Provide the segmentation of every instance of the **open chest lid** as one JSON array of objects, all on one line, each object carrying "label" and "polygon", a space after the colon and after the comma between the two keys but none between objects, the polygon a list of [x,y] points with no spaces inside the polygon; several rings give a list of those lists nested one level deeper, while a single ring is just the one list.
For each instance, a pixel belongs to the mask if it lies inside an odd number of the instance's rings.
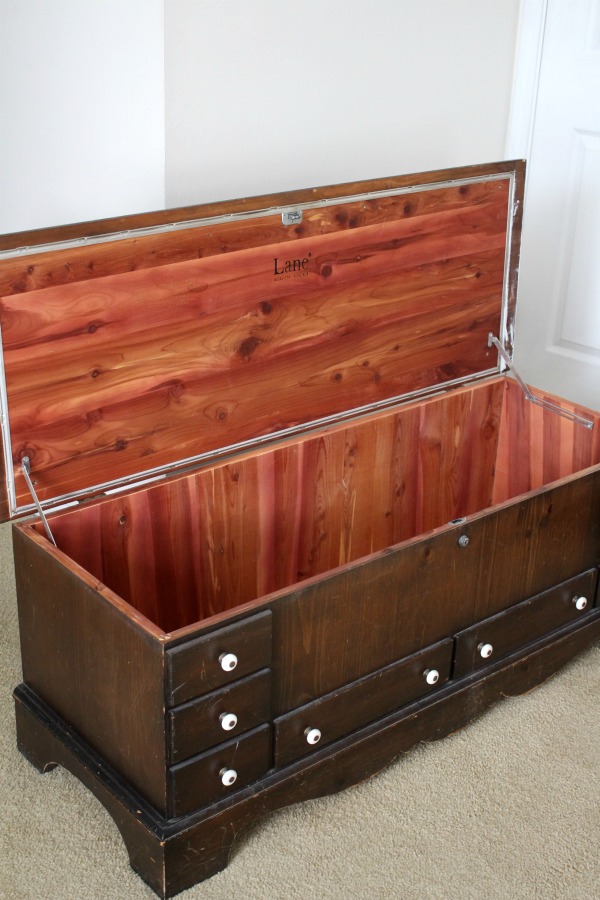
[{"label": "open chest lid", "polygon": [[487,336],[492,331],[511,355],[525,164],[507,162],[307,190],[0,237],[0,403],[5,471],[0,473],[0,520],[34,509],[22,465],[26,457],[41,506],[56,505],[180,470],[231,451],[332,422],[496,372],[504,366]]}]

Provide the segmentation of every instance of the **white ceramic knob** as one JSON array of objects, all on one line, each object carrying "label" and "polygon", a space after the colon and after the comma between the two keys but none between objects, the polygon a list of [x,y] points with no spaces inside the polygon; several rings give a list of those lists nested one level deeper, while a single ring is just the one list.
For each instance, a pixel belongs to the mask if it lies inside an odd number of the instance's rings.
[{"label": "white ceramic knob", "polygon": [[489,643],[480,643],[477,648],[481,657],[487,659],[492,655],[493,651],[493,646]]},{"label": "white ceramic knob", "polygon": [[307,728],[304,732],[305,737],[308,744],[313,745],[317,744],[321,738],[321,731],[316,728]]},{"label": "white ceramic knob", "polygon": [[224,653],[219,656],[219,661],[222,669],[227,672],[234,670],[238,663],[238,659],[236,655],[232,653]]},{"label": "white ceramic knob", "polygon": [[232,730],[236,727],[238,720],[236,715],[232,713],[222,713],[219,717],[220,724],[224,731],[228,731]]},{"label": "white ceramic knob", "polygon": [[573,603],[578,611],[583,611],[587,607],[588,603],[586,596],[575,596],[573,599]]},{"label": "white ceramic knob", "polygon": [[228,787],[234,784],[237,779],[237,772],[233,769],[222,768],[219,773],[221,781],[224,786]]},{"label": "white ceramic knob", "polygon": [[439,671],[434,669],[425,670],[424,675],[426,681],[428,685],[434,685],[438,682],[439,678]]}]

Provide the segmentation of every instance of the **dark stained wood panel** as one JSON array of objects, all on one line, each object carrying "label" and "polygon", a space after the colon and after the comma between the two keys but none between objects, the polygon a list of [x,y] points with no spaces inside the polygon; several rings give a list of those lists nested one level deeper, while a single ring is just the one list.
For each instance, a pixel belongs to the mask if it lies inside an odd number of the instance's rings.
[{"label": "dark stained wood panel", "polygon": [[[592,472],[475,516],[465,524],[442,529],[304,584],[277,603],[275,643],[287,649],[274,672],[274,710],[276,715],[292,710],[427,645],[432,644],[599,564],[600,560],[600,470]],[[470,538],[465,549],[457,544],[461,534]]]},{"label": "dark stained wood panel", "polygon": [[175,458],[184,459],[434,385],[473,375],[494,367],[497,356],[487,348],[487,331],[500,331],[510,181],[503,179],[372,200],[321,210],[293,240],[293,258],[307,263],[297,271],[278,274],[291,256],[289,230],[265,218],[256,221],[260,237],[241,234],[250,224],[236,222],[230,247],[224,234],[207,231],[208,255],[187,260],[159,265],[123,271],[63,284],[49,277],[50,286],[4,295],[1,308],[12,446],[19,504],[30,500],[17,464],[28,454],[42,500],[166,465]]},{"label": "dark stained wood panel", "polygon": [[577,629],[566,629],[550,643],[538,643],[519,657],[463,683],[453,684],[427,699],[382,720],[335,744],[328,753],[318,754],[278,772],[268,774],[260,783],[210,811],[186,818],[183,822],[157,822],[134,792],[115,790],[110,771],[100,758],[25,686],[18,687],[15,694],[19,749],[40,771],[57,763],[73,773],[99,799],[120,829],[132,866],[160,896],[172,896],[225,869],[237,833],[267,813],[309,799],[335,793],[362,782],[420,742],[440,739],[464,726],[497,701],[533,689],[600,637],[600,616],[596,616]]},{"label": "dark stained wood panel", "polygon": [[[585,619],[592,612],[598,574],[595,568],[574,578],[479,623],[455,636],[455,653],[453,677],[460,678],[482,667],[491,665],[548,634],[577,620]],[[583,608],[577,607],[575,601],[581,598],[587,603]],[[481,656],[481,647],[488,645],[489,654]]]},{"label": "dark stained wood panel", "polygon": [[162,643],[149,633],[134,610],[124,611],[125,605],[105,596],[103,587],[81,577],[76,566],[66,565],[46,551],[47,542],[38,538],[29,526],[16,526],[13,531],[23,674],[23,681],[54,709],[77,734],[100,752],[157,810],[166,811],[166,764],[163,673],[164,657]]},{"label": "dark stained wood panel", "polygon": [[[372,722],[442,687],[450,676],[452,660],[453,640],[449,639],[445,641],[386,667],[279,718],[274,721],[275,741],[275,766],[281,767],[314,752]],[[307,731],[317,728],[321,733],[317,744],[309,744],[306,738]],[[438,680],[429,684],[426,679],[427,672],[434,670]]]},{"label": "dark stained wood panel", "polygon": [[[241,678],[270,665],[272,660],[272,614],[269,609],[168,651],[166,661],[166,702],[168,706],[175,706],[229,684],[237,682]],[[237,659],[236,667],[223,669],[221,659],[224,654],[233,654]]]},{"label": "dark stained wood panel", "polygon": [[[167,715],[168,729],[167,733],[169,758],[171,762],[179,762],[265,723],[270,719],[271,705],[271,670],[264,669],[248,677],[238,680],[219,690],[171,709]],[[224,723],[222,717],[235,715],[237,721],[235,725]]]},{"label": "dark stained wood panel", "polygon": [[[171,767],[168,774],[170,791],[169,818],[178,818],[223,798],[245,786],[255,781],[272,767],[272,731],[270,726],[265,724],[245,734],[226,742],[215,748]],[[227,769],[235,771],[236,781],[231,785],[223,784],[222,773]]]}]

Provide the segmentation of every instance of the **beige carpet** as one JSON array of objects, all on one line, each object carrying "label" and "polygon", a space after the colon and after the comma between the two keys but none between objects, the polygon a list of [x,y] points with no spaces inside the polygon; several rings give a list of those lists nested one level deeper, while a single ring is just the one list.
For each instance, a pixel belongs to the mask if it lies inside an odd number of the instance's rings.
[{"label": "beige carpet", "polygon": [[[469,727],[442,742],[419,747],[366,784],[330,798],[309,802],[273,815],[242,834],[226,871],[180,895],[188,900],[277,900],[323,898],[434,900],[481,898],[560,900],[595,900],[600,897],[600,650],[597,646],[539,689],[526,696],[501,703]],[[11,691],[20,679],[16,609],[9,528],[0,526],[0,716],[0,897],[12,900],[107,900],[156,896],[132,873],[116,828],[103,808],[71,775],[58,768],[42,777],[16,752]]]}]

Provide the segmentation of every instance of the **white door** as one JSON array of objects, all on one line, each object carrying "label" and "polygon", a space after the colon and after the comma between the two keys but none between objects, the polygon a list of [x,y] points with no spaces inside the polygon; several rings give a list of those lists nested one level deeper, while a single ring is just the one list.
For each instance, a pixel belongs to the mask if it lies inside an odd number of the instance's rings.
[{"label": "white door", "polygon": [[537,96],[533,116],[520,273],[514,362],[527,382],[600,410],[600,0],[550,0],[542,6],[546,21],[543,27]]}]

